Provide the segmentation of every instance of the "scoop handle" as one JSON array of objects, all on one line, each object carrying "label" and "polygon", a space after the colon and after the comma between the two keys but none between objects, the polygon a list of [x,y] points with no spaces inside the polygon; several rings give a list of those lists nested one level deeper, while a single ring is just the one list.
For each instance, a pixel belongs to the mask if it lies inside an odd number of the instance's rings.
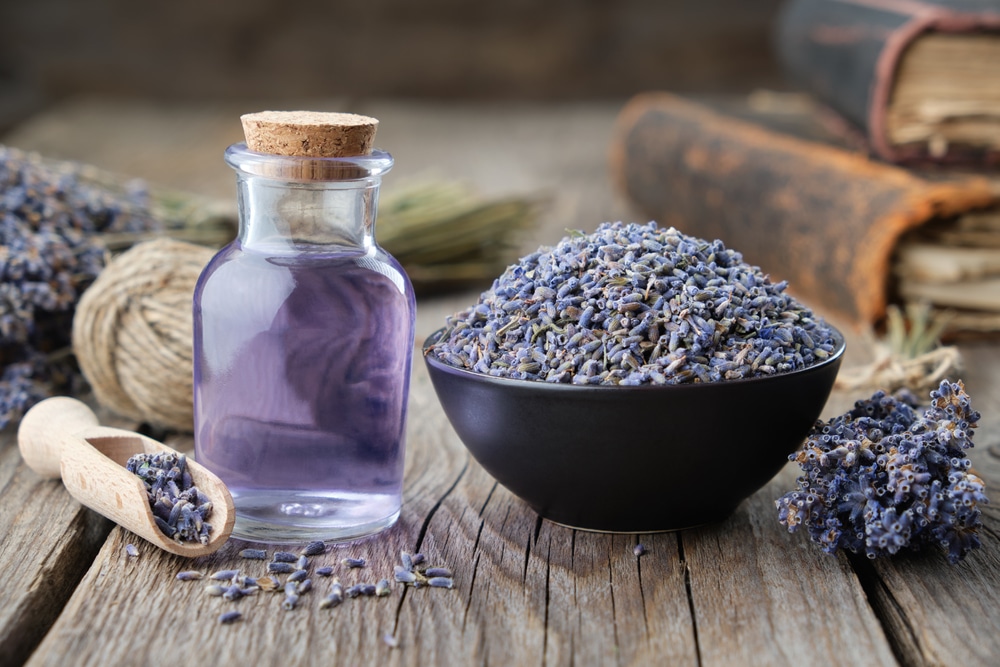
[{"label": "scoop handle", "polygon": [[98,418],[88,406],[79,400],[67,397],[53,397],[43,400],[34,406],[24,415],[18,430],[18,443],[21,455],[29,467],[41,476],[49,478],[61,478],[60,462],[63,456],[64,449],[80,442],[74,435],[99,424]]}]

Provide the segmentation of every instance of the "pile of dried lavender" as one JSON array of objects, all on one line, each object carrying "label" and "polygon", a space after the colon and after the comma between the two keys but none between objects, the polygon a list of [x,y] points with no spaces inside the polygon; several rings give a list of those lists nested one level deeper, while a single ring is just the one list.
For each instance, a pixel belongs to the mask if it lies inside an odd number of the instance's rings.
[{"label": "pile of dried lavender", "polygon": [[826,423],[818,422],[801,450],[789,458],[799,463],[805,475],[797,479],[797,489],[776,500],[779,519],[792,532],[804,524],[813,540],[830,554],[840,548],[872,558],[935,543],[947,550],[950,563],[959,562],[969,551],[981,545],[976,531],[981,526],[979,503],[988,503],[983,481],[970,471],[971,464],[963,451],[973,446],[972,432],[981,416],[973,410],[962,383],[943,382],[930,394],[932,403],[923,414],[917,414],[917,399],[906,390],[892,397],[878,391],[870,399],[858,401],[853,410]]},{"label": "pile of dried lavender", "polygon": [[794,371],[829,357],[839,345],[834,333],[807,308],[785,293],[786,283],[773,283],[757,268],[744,263],[741,255],[717,241],[711,242],[684,235],[674,228],[619,223],[602,223],[593,234],[577,233],[551,248],[542,248],[509,267],[481,297],[477,305],[448,318],[446,329],[428,351],[448,365],[498,377],[581,384],[624,385],[714,382]]},{"label": "pile of dried lavender", "polygon": [[143,481],[157,526],[166,535],[179,542],[200,542],[207,545],[212,527],[207,521],[212,511],[212,504],[208,497],[201,493],[194,484],[187,466],[187,458],[183,455],[162,452],[155,454],[136,454],[127,461],[126,469],[136,475]]},{"label": "pile of dried lavender", "polygon": [[49,165],[21,152],[0,145],[0,428],[19,418],[30,406],[56,391],[69,389],[80,379],[68,356],[58,353],[69,348],[72,314],[81,292],[97,277],[105,262],[106,248],[96,239],[98,233],[112,231],[149,231],[160,227],[149,212],[146,192],[141,185],[118,193],[88,182],[72,164]]}]

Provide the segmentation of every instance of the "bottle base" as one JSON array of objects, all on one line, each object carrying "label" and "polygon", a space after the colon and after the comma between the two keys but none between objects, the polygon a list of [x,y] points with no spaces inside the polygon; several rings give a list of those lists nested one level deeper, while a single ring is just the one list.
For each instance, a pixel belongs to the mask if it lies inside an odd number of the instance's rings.
[{"label": "bottle base", "polygon": [[[370,495],[357,498],[322,496],[303,497],[299,495],[275,494],[262,495],[258,493],[248,497],[235,494],[236,518],[232,536],[246,541],[270,543],[298,543],[318,540],[327,541],[347,541],[373,535],[395,524],[400,514],[397,496],[394,502],[385,497],[375,500]],[[381,513],[389,509],[395,510],[387,515]]]}]

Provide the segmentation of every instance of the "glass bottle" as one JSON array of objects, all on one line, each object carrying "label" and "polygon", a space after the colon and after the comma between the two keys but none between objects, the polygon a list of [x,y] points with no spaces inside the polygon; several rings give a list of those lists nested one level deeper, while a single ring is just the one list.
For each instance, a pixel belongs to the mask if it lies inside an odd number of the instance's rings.
[{"label": "glass bottle", "polygon": [[351,539],[392,526],[400,513],[406,412],[414,329],[415,304],[411,284],[399,263],[375,243],[374,227],[381,176],[394,164],[390,154],[378,151],[363,156],[326,158],[286,156],[251,151],[242,142],[226,150],[226,162],[238,172],[239,236],[217,254],[202,272],[194,296],[195,457],[228,484],[238,513],[233,536],[267,542]]}]

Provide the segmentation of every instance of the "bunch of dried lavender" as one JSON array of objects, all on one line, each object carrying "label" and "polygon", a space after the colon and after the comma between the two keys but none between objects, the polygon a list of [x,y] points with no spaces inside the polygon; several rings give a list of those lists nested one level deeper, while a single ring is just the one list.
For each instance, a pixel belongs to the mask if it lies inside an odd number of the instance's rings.
[{"label": "bunch of dried lavender", "polygon": [[61,163],[57,166],[0,145],[0,370],[0,428],[20,417],[33,404],[59,390],[70,390],[80,379],[68,355],[61,352],[69,347],[72,315],[79,296],[104,266],[106,250],[96,238],[98,233],[151,231],[160,227],[149,211],[146,190],[139,184],[116,193],[90,182],[81,176],[82,167]]},{"label": "bunch of dried lavender", "polygon": [[949,561],[955,563],[980,544],[977,529],[981,525],[979,503],[988,503],[983,481],[970,471],[971,464],[963,451],[973,446],[972,433],[979,419],[962,384],[944,381],[930,395],[933,403],[920,415],[914,395],[904,391],[892,397],[880,391],[867,400],[858,401],[853,410],[826,423],[818,422],[800,451],[790,456],[806,474],[797,479],[797,489],[776,500],[779,519],[792,533],[804,524],[813,540],[830,554],[840,548],[872,558],[933,544],[946,548]]},{"label": "bunch of dried lavender", "polygon": [[126,469],[136,475],[143,481],[156,524],[162,532],[179,542],[200,542],[207,545],[212,527],[207,521],[212,511],[212,504],[208,497],[201,493],[194,484],[187,466],[186,456],[160,452],[156,454],[136,454],[127,461]]},{"label": "bunch of dried lavender", "polygon": [[741,254],[726,248],[719,240],[711,242],[684,235],[674,228],[618,223],[602,223],[593,234],[575,233],[552,248],[542,248],[509,267],[481,297],[477,305],[448,318],[446,329],[429,351],[446,364],[497,377],[582,384],[625,385],[712,382],[789,372],[828,358],[838,345],[831,329],[785,292],[786,283],[773,283],[757,268],[744,263]]}]

